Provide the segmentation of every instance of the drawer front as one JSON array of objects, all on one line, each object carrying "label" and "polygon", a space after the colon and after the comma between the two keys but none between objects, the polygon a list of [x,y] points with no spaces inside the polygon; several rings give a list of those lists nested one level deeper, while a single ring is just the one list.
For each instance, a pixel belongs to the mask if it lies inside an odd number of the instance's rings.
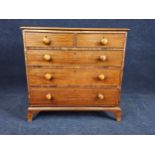
[{"label": "drawer front", "polygon": [[74,88],[31,88],[30,91],[30,102],[31,106],[116,106],[118,103],[119,97],[119,91],[116,89],[99,89],[95,88],[91,89],[85,88],[86,89]]},{"label": "drawer front", "polygon": [[50,33],[27,33],[29,32],[25,33],[25,46],[28,47],[72,47],[73,45],[73,34],[66,34]]},{"label": "drawer front", "polygon": [[123,33],[118,34],[118,33],[107,33],[103,34],[78,34],[77,37],[77,47],[95,47],[112,48],[124,48],[125,44],[125,34]]},{"label": "drawer front", "polygon": [[59,68],[61,67],[55,68],[41,68],[29,67],[28,70],[28,74],[29,84],[32,85],[82,85],[107,85],[119,85],[120,79],[120,70],[118,69],[105,69],[97,67],[77,68]]},{"label": "drawer front", "polygon": [[83,64],[83,65],[87,64],[91,65],[108,66],[120,66],[122,65],[123,55],[123,51],[56,51],[50,50],[52,51],[46,50],[28,50],[27,53],[27,64],[30,65],[44,65],[63,64],[72,64],[70,65],[79,64]]}]

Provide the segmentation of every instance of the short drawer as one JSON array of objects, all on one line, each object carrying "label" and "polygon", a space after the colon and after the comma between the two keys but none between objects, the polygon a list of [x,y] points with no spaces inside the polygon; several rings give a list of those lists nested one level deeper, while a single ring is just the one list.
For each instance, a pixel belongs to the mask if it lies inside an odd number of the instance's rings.
[{"label": "short drawer", "polygon": [[95,88],[91,89],[85,88],[81,89],[83,88],[30,88],[30,105],[33,106],[57,106],[55,107],[62,106],[73,106],[93,106],[91,107],[100,106],[114,106],[118,105],[119,97],[119,90],[117,89],[113,89],[109,88],[105,89],[101,88],[99,89]]},{"label": "short drawer", "polygon": [[85,65],[110,66],[120,66],[122,65],[123,57],[123,51],[58,51],[50,50],[52,51],[46,50],[28,50],[26,54],[27,56],[27,64],[30,65],[52,65],[50,66],[57,64],[75,65],[80,64]]},{"label": "short drawer", "polygon": [[108,85],[114,85],[116,86],[120,84],[120,73],[121,73],[120,69],[107,69],[98,67],[98,68],[93,67],[77,68],[68,67],[63,68],[58,66],[57,68],[52,68],[44,67],[40,68],[34,67],[29,67],[28,70],[28,76],[29,84],[32,85],[57,85],[82,85],[80,86],[87,85],[101,85],[99,86]]},{"label": "short drawer", "polygon": [[89,33],[91,34],[78,34],[77,37],[77,47],[95,47],[112,48],[122,48],[120,49],[124,48],[125,44],[125,33],[107,33],[93,34]]},{"label": "short drawer", "polygon": [[55,33],[44,33],[30,32],[26,32],[25,35],[24,40],[25,38],[24,42],[25,40],[25,46],[28,47],[72,47],[73,45],[73,34],[69,34],[61,33],[63,34]]}]

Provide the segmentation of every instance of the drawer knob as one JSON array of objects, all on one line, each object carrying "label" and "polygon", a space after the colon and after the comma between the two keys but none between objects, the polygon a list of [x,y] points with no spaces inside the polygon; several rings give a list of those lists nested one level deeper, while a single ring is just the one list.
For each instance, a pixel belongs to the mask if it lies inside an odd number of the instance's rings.
[{"label": "drawer knob", "polygon": [[99,57],[99,60],[102,61],[106,61],[107,60],[107,56],[103,55]]},{"label": "drawer knob", "polygon": [[105,79],[105,75],[103,74],[102,74],[98,76],[99,80],[104,80]]},{"label": "drawer knob", "polygon": [[101,44],[103,45],[107,45],[108,43],[108,39],[104,38],[102,39],[101,40]]},{"label": "drawer knob", "polygon": [[49,93],[47,94],[46,95],[46,99],[51,100],[53,99],[52,95]]},{"label": "drawer knob", "polygon": [[44,60],[49,61],[51,60],[51,56],[47,54],[46,54],[43,56]]},{"label": "drawer knob", "polygon": [[44,41],[42,42],[46,45],[50,45],[51,44],[51,40],[46,36],[45,36],[42,41]]},{"label": "drawer knob", "polygon": [[53,77],[50,73],[46,73],[44,76],[47,80],[51,80]]},{"label": "drawer knob", "polygon": [[98,99],[103,100],[104,99],[104,95],[102,94],[98,94],[97,98],[98,96]]}]

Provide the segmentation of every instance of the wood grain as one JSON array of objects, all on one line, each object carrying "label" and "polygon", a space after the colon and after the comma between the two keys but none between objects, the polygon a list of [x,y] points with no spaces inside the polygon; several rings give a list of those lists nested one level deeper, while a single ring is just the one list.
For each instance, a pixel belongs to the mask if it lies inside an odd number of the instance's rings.
[{"label": "wood grain", "polygon": [[[73,45],[73,34],[63,34],[47,33],[31,33],[27,32],[26,34],[25,32],[25,46],[28,47],[72,47]],[[43,42],[43,38],[46,36],[51,42],[51,44],[47,45],[46,46]]]},{"label": "wood grain", "polygon": [[32,121],[33,115],[41,111],[58,110],[77,110],[81,111],[86,110],[100,110],[109,111],[114,113],[118,122],[121,120],[121,109],[119,105],[120,99],[120,93],[123,73],[125,52],[127,33],[129,29],[123,28],[74,28],[40,27],[21,27],[23,34],[26,67],[28,87],[28,93],[29,103],[27,120]]},{"label": "wood grain", "polygon": [[[92,89],[84,88],[86,89],[76,88],[64,88],[66,89],[60,88],[31,88],[30,91],[30,105],[33,106],[75,106],[114,106],[118,104],[118,100],[119,90],[117,89]],[[47,94],[51,93],[53,98],[52,100],[48,100],[46,97]],[[97,95],[99,94],[99,93],[104,95],[104,99],[102,100],[98,99]]]},{"label": "wood grain", "polygon": [[[123,51],[79,51],[71,51],[53,50],[28,50],[27,53],[27,64],[30,65],[50,65],[57,64],[65,65],[69,64],[73,65],[80,64],[84,65],[84,64],[88,65],[101,66],[116,66],[120,67],[122,65],[123,55]],[[51,57],[51,61],[45,61],[44,59],[44,55],[48,55]],[[101,61],[99,58],[101,57],[99,56],[105,56],[108,58],[104,61]]]},{"label": "wood grain", "polygon": [[[125,44],[124,39],[125,41],[125,34],[121,33],[120,34],[118,33],[114,34],[116,33],[111,34],[113,33],[109,34],[105,33],[106,34],[77,34],[77,47],[98,47],[113,48],[121,48],[123,49]],[[105,38],[109,41],[108,42],[106,45],[102,45],[101,42],[101,41],[104,37]]]},{"label": "wood grain", "polygon": [[[29,84],[32,85],[83,85],[113,85],[117,86],[119,84],[120,80],[120,72],[122,72],[118,69],[108,69],[94,68],[88,67],[90,68],[45,68],[47,67],[41,68],[29,67],[28,70],[28,74]],[[46,73],[51,74],[52,78],[51,80],[47,80],[45,77],[45,74],[48,74]],[[105,77],[105,79],[104,80],[100,80],[98,76],[103,74]]]}]

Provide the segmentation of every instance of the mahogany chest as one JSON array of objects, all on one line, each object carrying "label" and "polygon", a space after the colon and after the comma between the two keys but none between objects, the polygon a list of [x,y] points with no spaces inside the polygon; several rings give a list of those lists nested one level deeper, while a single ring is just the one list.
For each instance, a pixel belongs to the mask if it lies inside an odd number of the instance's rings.
[{"label": "mahogany chest", "polygon": [[124,28],[65,28],[43,27],[21,27],[23,34],[24,48],[26,68],[28,89],[28,95],[29,103],[27,120],[32,122],[33,115],[41,111],[64,111],[75,110],[82,111],[86,110],[93,111],[108,111],[114,113],[117,121],[121,121],[121,109],[119,104],[124,63],[125,52],[127,35],[128,29]]}]

